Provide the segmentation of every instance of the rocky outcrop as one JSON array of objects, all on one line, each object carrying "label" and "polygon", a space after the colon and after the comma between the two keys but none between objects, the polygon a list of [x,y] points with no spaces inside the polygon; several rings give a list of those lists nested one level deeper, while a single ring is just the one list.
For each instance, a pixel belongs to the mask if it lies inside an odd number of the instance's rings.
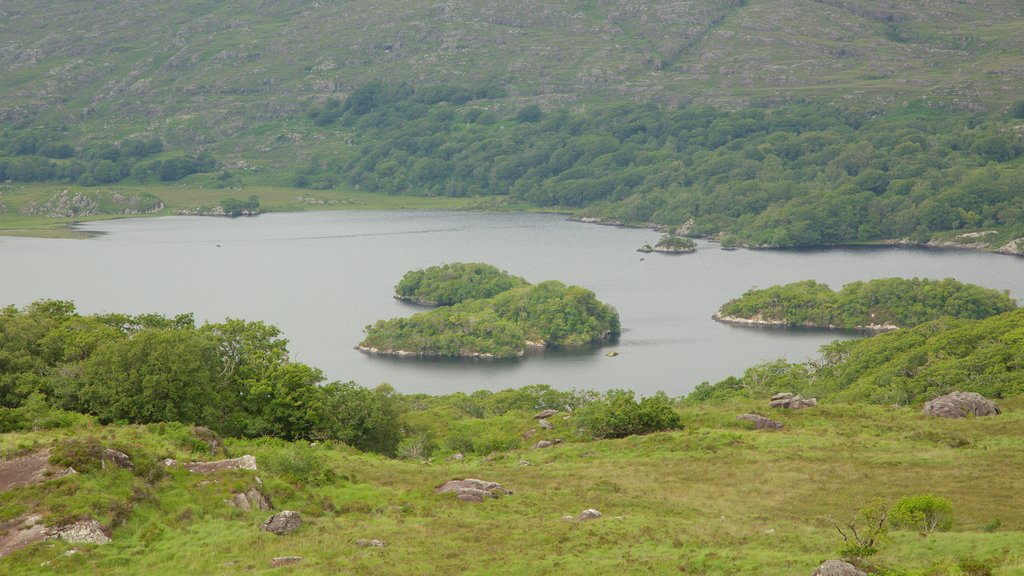
[{"label": "rocky outcrop", "polygon": [[255,457],[251,455],[246,455],[236,458],[216,461],[184,463],[184,467],[191,472],[204,474],[227,470],[245,469],[246,470],[257,470],[257,466]]},{"label": "rocky outcrop", "polygon": [[584,509],[580,514],[576,516],[576,521],[584,521],[596,519],[603,517],[601,513],[595,509]]},{"label": "rocky outcrop", "polygon": [[554,425],[549,421],[545,419],[539,419],[538,422],[538,426],[543,429],[548,430],[553,429]]},{"label": "rocky outcrop", "polygon": [[562,443],[562,439],[558,438],[551,441],[545,440],[540,440],[531,448],[536,449],[542,449],[551,447],[554,445]]},{"label": "rocky outcrop", "polygon": [[204,426],[195,426],[191,431],[193,436],[194,436],[203,442],[208,446],[210,452],[210,456],[216,456],[218,452],[221,452],[223,444],[219,435],[215,432]]},{"label": "rocky outcrop", "polygon": [[1000,408],[992,401],[977,393],[971,392],[954,392],[934,399],[924,405],[923,412],[931,416],[950,418],[963,418],[970,414],[977,416],[993,416],[1001,413]]},{"label": "rocky outcrop", "polygon": [[[434,358],[447,357],[444,355],[435,353],[419,352],[397,349],[384,349],[368,346],[358,345],[354,348],[361,352],[369,354],[405,357]],[[471,350],[461,350],[453,357],[462,358],[491,359],[497,358],[496,354],[476,352]],[[521,349],[516,353],[515,357],[522,357],[526,354],[524,349]]]},{"label": "rocky outcrop", "polygon": [[289,534],[297,530],[302,524],[301,516],[298,512],[286,510],[270,516],[261,526],[261,530],[269,532],[279,536]]},{"label": "rocky outcrop", "polygon": [[550,409],[546,409],[534,415],[533,419],[537,420],[546,419],[551,417],[558,413],[558,410]]},{"label": "rocky outcrop", "polygon": [[269,499],[256,487],[252,487],[245,491],[236,493],[226,502],[230,505],[244,511],[258,510],[265,511],[270,510],[272,506]]},{"label": "rocky outcrop", "polygon": [[102,458],[102,464],[105,468],[108,462],[122,469],[134,470],[135,467],[129,456],[122,452],[111,449],[105,449]]},{"label": "rocky outcrop", "polygon": [[271,567],[276,568],[278,567],[296,564],[302,561],[304,557],[296,556],[287,556],[283,557],[276,557],[271,560]]},{"label": "rocky outcrop", "polygon": [[52,531],[43,524],[41,515],[22,516],[6,522],[0,522],[0,558],[25,547],[52,537]]},{"label": "rocky outcrop", "polygon": [[814,407],[818,405],[816,398],[804,399],[801,396],[790,393],[780,393],[771,397],[770,403],[770,407],[775,408],[801,409],[810,407]]},{"label": "rocky outcrop", "polygon": [[785,426],[782,423],[757,414],[744,414],[737,416],[737,419],[750,421],[754,423],[755,430],[776,430],[781,429]]},{"label": "rocky outcrop", "polygon": [[27,486],[62,477],[77,472],[72,468],[53,467],[49,462],[50,453],[49,449],[44,449],[22,456],[0,460],[0,492],[19,487]]},{"label": "rocky outcrop", "polygon": [[837,330],[854,330],[863,332],[882,333],[901,329],[898,325],[888,323],[860,325],[851,327],[843,326],[814,324],[809,322],[798,325],[792,324],[784,319],[769,318],[760,312],[749,317],[730,315],[722,315],[720,311],[712,315],[712,319],[721,323],[740,326],[792,327]]},{"label": "rocky outcrop", "polygon": [[865,572],[859,570],[851,564],[844,561],[836,560],[828,560],[819,566],[812,574],[812,576],[866,576]]},{"label": "rocky outcrop", "polygon": [[434,491],[439,494],[444,493],[455,493],[457,499],[466,502],[482,502],[486,499],[495,499],[505,495],[509,495],[513,492],[509,490],[497,483],[470,478],[459,480],[452,480],[445,483]]},{"label": "rocky outcrop", "polygon": [[151,195],[126,195],[115,192],[86,194],[82,192],[73,193],[65,189],[41,203],[34,199],[18,213],[28,216],[41,216],[51,218],[68,218],[101,214],[117,214],[132,215],[156,213],[166,208],[163,202]]},{"label": "rocky outcrop", "polygon": [[61,539],[69,543],[108,544],[111,540],[108,531],[95,520],[90,518],[79,521],[63,527],[57,530],[56,536]]}]

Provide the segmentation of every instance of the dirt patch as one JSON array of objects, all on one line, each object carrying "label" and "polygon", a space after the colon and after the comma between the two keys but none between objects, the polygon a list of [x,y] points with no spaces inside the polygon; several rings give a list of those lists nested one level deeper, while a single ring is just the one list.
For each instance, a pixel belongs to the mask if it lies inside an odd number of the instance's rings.
[{"label": "dirt patch", "polygon": [[45,449],[27,455],[0,461],[0,492],[23,486],[27,486],[75,473],[74,468],[60,468],[54,467],[49,464],[50,449]]}]

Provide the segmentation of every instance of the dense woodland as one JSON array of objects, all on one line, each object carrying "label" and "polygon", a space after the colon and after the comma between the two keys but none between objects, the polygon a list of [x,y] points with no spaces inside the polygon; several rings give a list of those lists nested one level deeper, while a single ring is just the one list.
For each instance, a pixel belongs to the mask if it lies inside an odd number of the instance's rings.
[{"label": "dense woodland", "polygon": [[[567,286],[557,281],[546,281],[537,284],[507,290],[492,297],[465,301],[408,317],[380,321],[366,328],[366,337],[360,344],[361,348],[387,353],[450,357],[478,356],[500,358],[515,358],[523,355],[526,347],[578,347],[616,337],[620,334],[619,318],[614,308],[599,301],[592,291],[576,286]],[[464,281],[472,282],[472,276],[466,276]]]},{"label": "dense woodland", "polygon": [[1003,292],[949,279],[940,280],[889,278],[849,283],[836,293],[826,285],[811,280],[751,290],[722,306],[716,317],[723,318],[755,319],[760,322],[799,326],[855,329],[876,326],[906,328],[944,317],[968,319],[982,319],[1016,309],[1016,302]]},{"label": "dense woodland", "polygon": [[128,139],[113,143],[96,142],[81,146],[73,145],[64,130],[28,127],[5,127],[0,133],[0,181],[27,182],[54,181],[89,186],[114,183],[129,179],[134,183],[177,181],[191,174],[212,171],[217,164],[210,154],[201,153],[197,155],[165,154],[164,142],[158,137]]},{"label": "dense woodland", "polygon": [[957,320],[945,318],[864,339],[837,341],[822,347],[820,357],[805,363],[791,363],[781,360],[761,364],[747,370],[742,377],[731,377],[714,384],[702,383],[686,399],[690,402],[701,402],[739,397],[766,398],[778,390],[790,390],[810,396],[833,398],[840,401],[906,405],[920,403],[953,390],[974,391],[991,398],[1005,398],[1024,393],[1024,359],[1021,344],[1024,310],[1020,309],[981,320]]},{"label": "dense woodland", "polygon": [[347,100],[315,105],[308,113],[313,122],[355,134],[356,152],[317,158],[295,182],[301,186],[328,188],[340,183],[385,193],[466,196],[506,195],[527,205],[565,208],[614,221],[678,226],[693,220],[686,232],[764,247],[806,246],[903,237],[925,240],[938,231],[1020,226],[1024,212],[1024,174],[1016,160],[1024,150],[1024,141],[1014,127],[1024,107],[1016,106],[1007,114],[973,114],[932,109],[916,103],[886,112],[858,112],[812,103],[732,111],[696,106],[664,107],[651,104],[624,104],[544,111],[531,104],[506,119],[480,106],[465,105],[473,93],[464,89],[440,87],[425,89],[376,82],[357,89]]},{"label": "dense woodland", "polygon": [[395,288],[396,298],[418,304],[438,306],[448,306],[469,300],[492,297],[511,289],[529,285],[524,279],[510,274],[491,265],[480,263],[460,263],[456,262],[409,272],[405,274]]}]

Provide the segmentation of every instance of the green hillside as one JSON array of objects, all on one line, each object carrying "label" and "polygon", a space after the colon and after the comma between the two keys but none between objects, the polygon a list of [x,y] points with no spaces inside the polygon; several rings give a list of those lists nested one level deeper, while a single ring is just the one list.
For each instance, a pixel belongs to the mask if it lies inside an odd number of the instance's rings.
[{"label": "green hillside", "polygon": [[640,98],[672,103],[689,101],[733,108],[757,100],[787,101],[811,98],[869,108],[920,98],[964,109],[1000,109],[1019,97],[1024,81],[1019,55],[1024,48],[1024,8],[1014,0],[993,0],[978,4],[950,0],[890,2],[880,0],[580,1],[497,3],[477,0],[449,3],[396,0],[318,1],[285,0],[257,5],[241,1],[83,2],[12,0],[0,5],[0,71],[0,121],[67,123],[80,138],[119,139],[136,133],[156,133],[176,148],[238,150],[242,159],[262,159],[282,147],[297,150],[318,142],[317,135],[287,121],[312,101],[343,95],[374,78],[422,84],[498,85],[506,89],[508,96],[488,105],[513,109],[532,102],[551,109],[565,104]]}]

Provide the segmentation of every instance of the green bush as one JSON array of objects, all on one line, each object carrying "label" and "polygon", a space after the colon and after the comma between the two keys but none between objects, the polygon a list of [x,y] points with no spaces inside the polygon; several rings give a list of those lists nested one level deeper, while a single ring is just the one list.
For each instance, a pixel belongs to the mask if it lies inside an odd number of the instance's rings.
[{"label": "green bush", "polygon": [[588,434],[595,438],[619,438],[637,434],[642,434],[679,428],[680,418],[669,398],[662,392],[637,402],[633,391],[623,390],[613,390],[606,393],[603,398],[593,401],[575,412],[575,419]]},{"label": "green bush", "polygon": [[258,441],[255,452],[262,469],[294,485],[311,485],[318,486],[327,484],[337,479],[337,474],[330,466],[320,447],[301,441],[291,443],[276,439],[264,438]]},{"label": "green bush", "polygon": [[921,533],[929,533],[939,531],[947,531],[953,526],[952,505],[949,499],[929,494],[906,496],[897,501],[890,511],[890,522],[893,528],[915,530]]}]

